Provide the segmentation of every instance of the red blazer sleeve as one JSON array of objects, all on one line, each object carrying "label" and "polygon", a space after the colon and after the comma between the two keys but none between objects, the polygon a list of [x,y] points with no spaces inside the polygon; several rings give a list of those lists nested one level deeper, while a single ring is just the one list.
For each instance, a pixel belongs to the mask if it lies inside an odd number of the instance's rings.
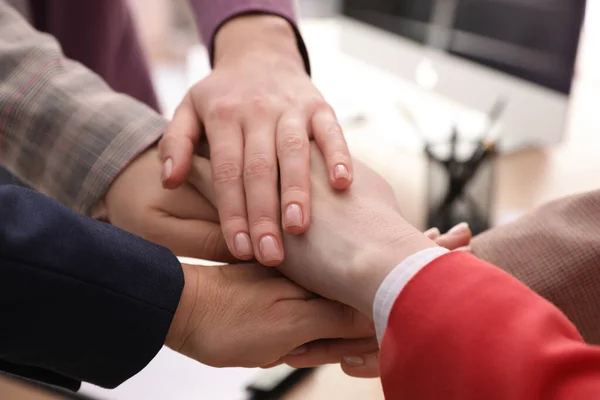
[{"label": "red blazer sleeve", "polygon": [[457,399],[464,400],[499,399],[522,400],[552,399],[561,400],[600,399],[600,348],[584,344],[576,329],[559,310],[508,274],[468,254],[453,252],[436,259],[416,275],[402,291],[392,308],[380,353],[380,371],[387,400],[416,399],[422,400]]}]

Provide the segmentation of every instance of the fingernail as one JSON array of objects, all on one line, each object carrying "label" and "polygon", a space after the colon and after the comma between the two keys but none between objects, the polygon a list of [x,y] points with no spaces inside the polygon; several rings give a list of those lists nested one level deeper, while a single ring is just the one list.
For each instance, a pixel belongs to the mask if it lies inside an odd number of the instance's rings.
[{"label": "fingernail", "polygon": [[161,180],[164,181],[168,180],[170,178],[172,171],[172,160],[171,158],[167,158],[164,163],[163,168]]},{"label": "fingernail", "polygon": [[352,366],[361,366],[365,364],[365,360],[363,357],[357,356],[346,356],[344,357],[343,358],[344,362]]},{"label": "fingernail", "polygon": [[235,250],[238,256],[245,256],[252,255],[252,247],[249,235],[243,232],[240,232],[234,236],[234,244]]},{"label": "fingernail", "polygon": [[456,235],[463,234],[470,229],[468,223],[464,222],[462,222],[452,227],[448,232],[448,234]]},{"label": "fingernail", "polygon": [[288,354],[291,355],[297,355],[306,353],[308,350],[308,346],[304,345],[295,349]]},{"label": "fingernail", "polygon": [[350,179],[350,175],[347,168],[343,164],[339,164],[335,166],[334,171],[334,178],[335,180],[342,179],[348,180]]},{"label": "fingernail", "polygon": [[434,227],[429,229],[424,232],[424,235],[430,238],[435,238],[439,236],[440,236],[441,232],[440,231],[437,227]]},{"label": "fingernail", "polygon": [[284,217],[284,222],[286,227],[302,227],[303,218],[302,211],[301,207],[297,204],[290,204],[286,209]]},{"label": "fingernail", "polygon": [[276,239],[271,235],[267,235],[262,237],[259,243],[259,249],[263,263],[265,262],[280,261],[282,256]]}]

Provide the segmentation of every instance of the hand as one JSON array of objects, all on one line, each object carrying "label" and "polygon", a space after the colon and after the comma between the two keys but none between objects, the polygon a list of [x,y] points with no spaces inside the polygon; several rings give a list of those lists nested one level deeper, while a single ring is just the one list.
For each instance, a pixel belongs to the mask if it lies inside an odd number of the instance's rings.
[{"label": "hand", "polygon": [[367,315],[372,315],[372,304],[378,287],[390,271],[405,258],[425,248],[435,246],[433,242],[405,221],[400,215],[392,189],[380,176],[359,162],[355,160],[354,184],[345,192],[335,192],[326,183],[326,170],[324,162],[317,149],[313,146],[311,157],[312,220],[310,229],[303,236],[286,236],[284,242],[287,255],[286,260],[278,269],[296,283],[325,297],[353,306]]},{"label": "hand", "polygon": [[[347,146],[335,114],[311,81],[304,68],[294,32],[287,22],[276,16],[253,15],[235,18],[221,28],[215,39],[215,68],[211,75],[191,88],[178,108],[170,125],[160,144],[161,159],[164,163],[163,184],[166,188],[177,188],[184,180],[190,168],[192,156],[204,128],[210,147],[218,212],[226,241],[232,254],[243,261],[255,256],[263,265],[276,266],[284,259],[280,227],[281,219],[286,233],[297,234],[305,232],[310,220],[310,179],[309,138],[314,138],[326,157],[328,184],[338,189],[346,189],[352,182],[352,164]],[[280,172],[281,198],[279,202],[278,167]]]},{"label": "hand", "polygon": [[336,302],[320,298],[293,283],[282,276],[274,269],[257,265],[248,264],[211,267],[183,265],[185,280],[182,296],[165,343],[174,350],[208,365],[218,367],[258,367],[271,365],[284,356],[293,352],[299,354],[306,350],[303,344],[321,339],[371,337],[373,333],[372,323],[365,317],[353,309]]},{"label": "hand", "polygon": [[[178,255],[217,261],[229,261],[233,259],[226,246],[218,221],[218,214],[209,200],[190,185],[186,184],[175,190],[166,190],[162,188],[158,179],[161,172],[161,163],[156,148],[151,148],[139,156],[118,176],[109,189],[103,202],[99,204],[92,216],[103,220],[155,243],[165,246]],[[196,182],[196,186],[202,189],[206,185],[198,177],[194,172],[187,178]],[[212,191],[202,190],[209,195]]]},{"label": "hand", "polygon": [[[295,355],[288,355],[279,361],[300,369],[328,363],[340,363],[343,370],[347,375],[362,378],[374,378],[379,376],[378,363],[379,346],[376,337],[351,340],[340,343],[334,343],[330,341],[320,341],[306,345],[306,351],[301,356]],[[470,242],[472,234],[466,222],[457,225],[443,235],[436,227],[425,231],[424,235],[433,240],[436,244],[449,250],[464,250]]]},{"label": "hand", "polygon": [[[352,340],[321,340],[305,344],[302,348],[303,352],[299,354],[290,354],[264,367],[270,367],[278,364],[285,363],[300,368],[316,366],[329,363],[342,363],[342,367],[347,374],[358,377],[378,377],[377,363],[378,343],[373,333],[372,335]],[[205,195],[209,198],[215,198],[212,192],[210,164],[207,160],[195,156],[194,161],[194,179],[189,181],[194,185]],[[463,246],[469,242],[471,236],[469,228],[461,225],[448,234],[440,235],[439,231],[427,232],[439,244],[452,250],[454,246]],[[383,200],[395,209],[395,200],[389,191],[389,187],[374,172],[368,171],[378,179],[367,181],[374,182],[386,195]],[[200,181],[204,183],[202,187],[198,186]],[[359,168],[365,168],[362,164]],[[373,194],[377,196],[377,191]],[[318,158],[312,161],[316,162]]]}]

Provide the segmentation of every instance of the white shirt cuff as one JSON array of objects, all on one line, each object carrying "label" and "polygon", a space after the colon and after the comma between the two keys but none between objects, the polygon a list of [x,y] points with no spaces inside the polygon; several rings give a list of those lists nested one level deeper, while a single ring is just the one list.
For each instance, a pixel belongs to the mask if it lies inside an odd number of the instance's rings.
[{"label": "white shirt cuff", "polygon": [[432,247],[420,251],[410,256],[404,260],[390,272],[381,284],[376,293],[373,306],[373,316],[378,342],[381,344],[391,310],[397,298],[403,289],[408,283],[418,272],[435,259],[449,252],[447,249],[440,247]]}]

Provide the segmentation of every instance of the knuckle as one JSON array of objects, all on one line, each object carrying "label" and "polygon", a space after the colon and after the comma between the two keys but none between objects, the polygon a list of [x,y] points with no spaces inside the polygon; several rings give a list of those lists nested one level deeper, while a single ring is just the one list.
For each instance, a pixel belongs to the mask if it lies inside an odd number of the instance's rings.
[{"label": "knuckle", "polygon": [[225,98],[223,98],[216,101],[209,107],[208,112],[208,117],[210,120],[223,121],[228,121],[234,119],[236,115],[239,108],[239,104],[236,100]]},{"label": "knuckle", "polygon": [[321,96],[314,96],[308,99],[308,106],[309,108],[313,113],[321,111],[331,111],[331,108],[328,102]]},{"label": "knuckle", "polygon": [[271,175],[274,171],[275,165],[268,158],[263,155],[254,155],[248,161],[244,169],[244,174],[246,178],[263,177],[267,175]]},{"label": "knuckle", "polygon": [[251,227],[254,228],[260,228],[265,229],[271,231],[275,231],[275,226],[276,228],[277,224],[274,218],[269,216],[263,215],[262,215],[253,219],[251,223]]},{"label": "knuckle", "polygon": [[223,236],[220,230],[216,229],[210,229],[206,234],[203,241],[202,246],[202,257],[203,257],[209,260],[215,260],[218,258],[219,254],[218,254],[221,247],[221,243],[223,240]]},{"label": "knuckle", "polygon": [[233,232],[238,230],[238,228],[246,226],[247,216],[235,213],[231,213],[233,214],[224,215],[221,220],[222,225],[224,231],[229,231]]},{"label": "knuckle", "polygon": [[254,113],[265,114],[271,112],[274,108],[274,103],[268,96],[264,95],[257,95],[252,97],[249,102],[251,106]]},{"label": "knuckle", "polygon": [[[327,158],[329,158],[337,163],[343,163],[347,165],[349,165],[351,160],[349,155],[347,152],[340,150],[336,150],[332,152],[332,154]],[[333,149],[334,148],[338,149],[346,147],[344,142],[343,142],[341,143],[334,143]]]},{"label": "knuckle", "polygon": [[343,138],[343,132],[341,127],[336,121],[326,126],[326,127],[323,133],[327,137],[332,138],[337,137],[335,144],[338,146],[343,145],[345,146],[345,141]]},{"label": "knuckle", "polygon": [[308,150],[308,142],[307,138],[299,134],[293,134],[287,133],[278,143],[277,152],[281,155],[290,154],[294,154],[302,152]]},{"label": "knuckle", "polygon": [[213,166],[213,183],[218,184],[235,183],[241,181],[241,176],[242,172],[240,166],[232,162],[221,162]]}]

